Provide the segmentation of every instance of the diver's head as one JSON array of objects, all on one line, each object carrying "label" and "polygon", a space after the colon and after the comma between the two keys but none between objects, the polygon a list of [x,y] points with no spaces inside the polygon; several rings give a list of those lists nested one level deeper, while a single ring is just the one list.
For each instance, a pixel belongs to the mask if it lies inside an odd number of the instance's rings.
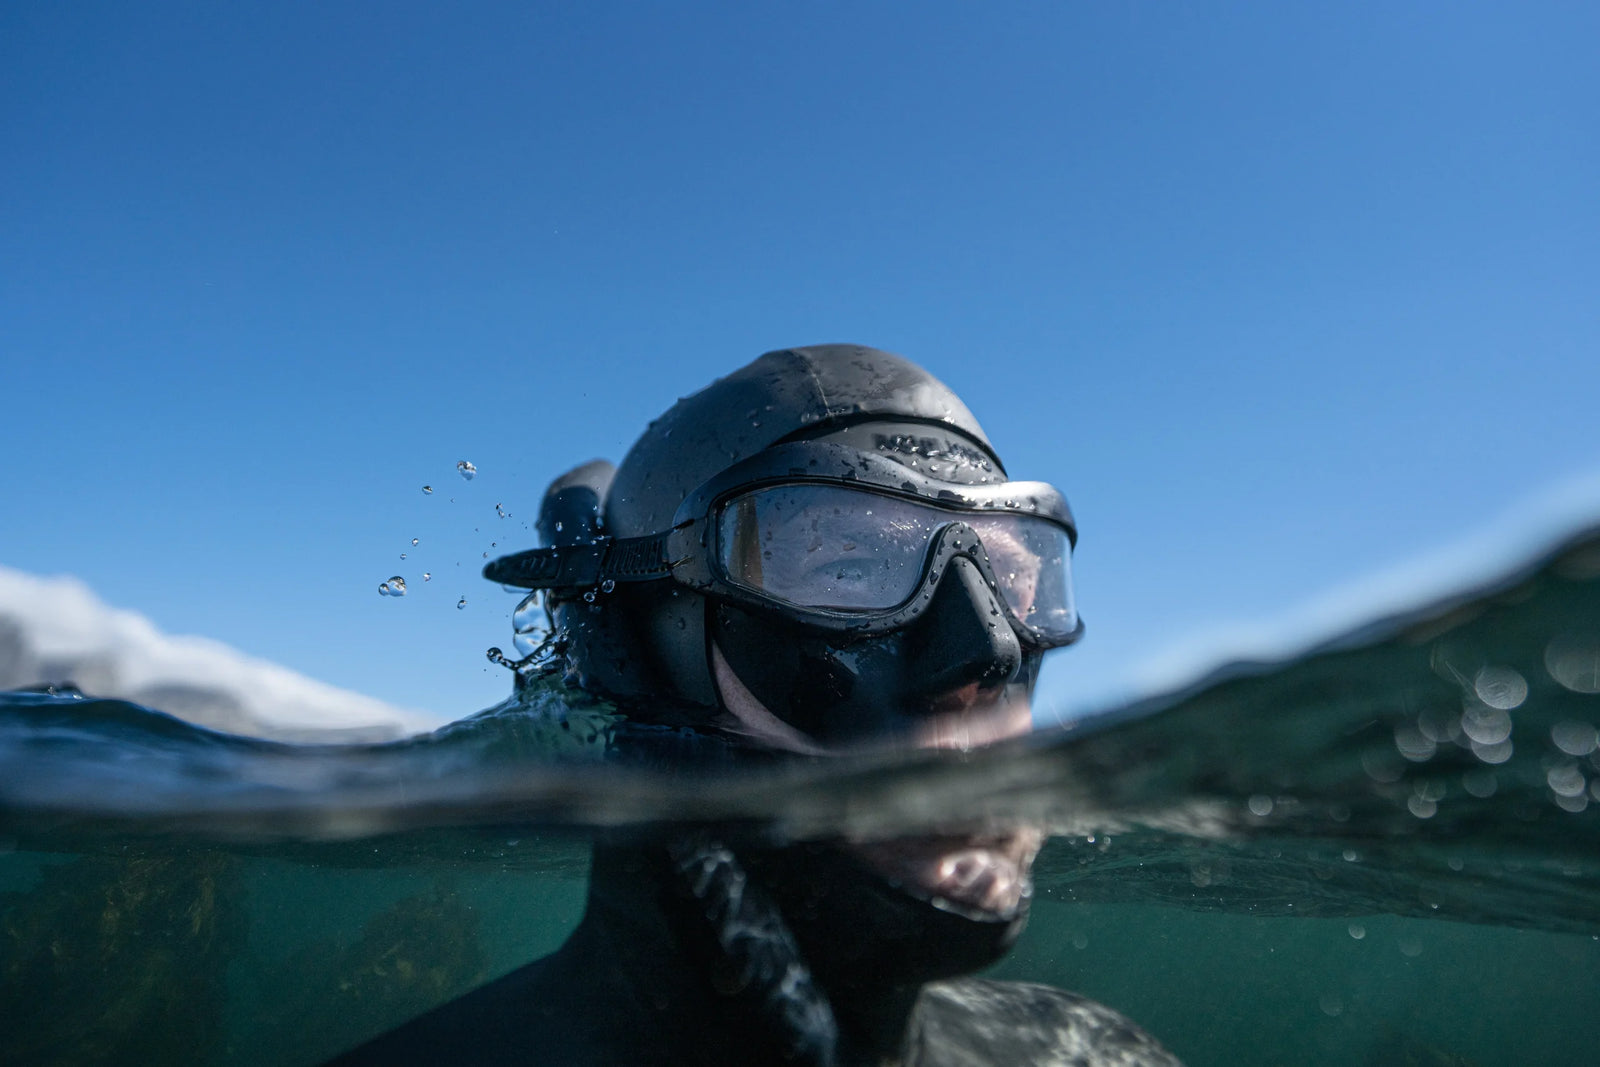
[{"label": "diver's head", "polygon": [[[538,527],[547,546],[497,560],[484,573],[502,583],[543,590],[568,641],[568,663],[583,685],[623,701],[632,716],[720,731],[755,747],[815,753],[882,744],[965,748],[1029,731],[1031,694],[1043,653],[1081,634],[1069,584],[1074,523],[1062,494],[1044,483],[1010,481],[991,443],[959,397],[925,371],[898,356],[860,346],[830,345],[772,352],[678,403],[647,429],[617,469],[597,460],[562,477],[547,492]],[[935,976],[972,970],[999,957],[1023,925],[1037,830],[1012,830],[741,853],[790,913],[798,936],[845,974]],[[841,953],[837,932],[868,913],[877,918]]]},{"label": "diver's head", "polygon": [[601,462],[579,468],[550,487],[541,515],[540,532],[550,547],[497,560],[485,574],[504,583],[546,589],[570,636],[570,661],[584,684],[637,705],[640,715],[665,706],[768,747],[815,751],[886,741],[965,747],[1027,730],[1030,694],[1044,650],[1074,641],[1081,630],[1070,593],[1070,553],[1076,530],[1064,499],[1048,485],[1011,481],[979,424],[952,391],[919,367],[895,355],[859,346],[831,345],[772,352],[678,403],[648,428],[615,471]]}]

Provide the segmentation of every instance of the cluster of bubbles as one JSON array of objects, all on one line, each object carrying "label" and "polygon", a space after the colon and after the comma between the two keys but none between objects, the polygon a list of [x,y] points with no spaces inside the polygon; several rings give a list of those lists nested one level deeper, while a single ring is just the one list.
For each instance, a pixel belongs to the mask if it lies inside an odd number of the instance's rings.
[{"label": "cluster of bubbles", "polygon": [[[1380,783],[1395,783],[1405,777],[1405,763],[1426,764],[1447,744],[1469,750],[1480,764],[1462,774],[1460,786],[1469,795],[1481,799],[1494,795],[1498,786],[1495,769],[1511,760],[1515,750],[1513,713],[1530,698],[1529,678],[1511,666],[1486,665],[1469,674],[1457,670],[1436,650],[1435,667],[1461,687],[1460,713],[1446,707],[1430,707],[1394,727],[1394,749],[1404,763],[1376,751],[1362,757],[1367,775]],[[1556,751],[1542,761],[1550,799],[1564,810],[1575,813],[1600,800],[1600,732],[1593,723],[1566,719],[1551,726],[1548,739]],[[1547,643],[1542,662],[1549,679],[1570,692],[1589,695],[1600,693],[1600,635],[1566,633]],[[1413,780],[1406,807],[1417,818],[1432,818],[1446,794],[1446,782],[1438,779]]]}]

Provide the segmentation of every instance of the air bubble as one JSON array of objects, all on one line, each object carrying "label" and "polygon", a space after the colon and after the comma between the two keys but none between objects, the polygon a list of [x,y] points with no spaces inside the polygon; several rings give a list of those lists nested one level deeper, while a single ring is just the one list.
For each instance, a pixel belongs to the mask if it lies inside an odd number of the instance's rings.
[{"label": "air bubble", "polygon": [[412,538],[409,543],[414,547],[419,544],[419,538]]},{"label": "air bubble", "polygon": [[458,610],[464,610],[467,605],[467,599],[463,596],[458,601],[456,606]]},{"label": "air bubble", "polygon": [[1560,797],[1577,797],[1583,795],[1587,788],[1587,781],[1581,769],[1573,761],[1552,767],[1547,773],[1546,780],[1550,789]]},{"label": "air bubble", "polygon": [[423,485],[422,488],[423,493],[431,495],[433,492],[433,488],[429,485]]},{"label": "air bubble", "polygon": [[1547,645],[1544,658],[1546,670],[1557,683],[1570,691],[1583,694],[1600,694],[1600,635],[1589,633],[1568,633],[1555,638]]},{"label": "air bubble", "polygon": [[1394,734],[1396,748],[1402,757],[1411,762],[1426,762],[1434,756],[1437,748],[1436,741],[1422,733],[1419,729],[1404,724],[1396,727]]},{"label": "air bubble", "polygon": [[457,470],[465,480],[471,481],[477,472],[475,465],[466,460],[460,460],[456,465]]},{"label": "air bubble", "polygon": [[431,572],[423,572],[423,580],[426,582],[431,580]]},{"label": "air bubble", "polygon": [[407,553],[400,553],[399,558],[404,561],[407,557]]},{"label": "air bubble", "polygon": [[1366,934],[1366,929],[1362,924],[1356,923],[1350,923],[1347,928],[1351,938],[1357,940],[1361,940],[1365,938]]},{"label": "air bubble", "polygon": [[596,594],[594,590],[588,590],[583,595],[583,600],[588,603],[594,603],[596,599]]},{"label": "air bubble", "polygon": [[1600,736],[1594,726],[1587,723],[1575,721],[1561,721],[1551,727],[1552,742],[1565,754],[1577,757],[1587,756],[1600,746]]},{"label": "air bubble", "polygon": [[495,508],[498,515],[501,519],[508,518],[508,513],[503,508],[502,504],[497,502]]},{"label": "air bubble", "polygon": [[606,593],[612,592],[615,588],[615,581],[609,578],[602,581],[600,585],[601,592]]},{"label": "air bubble", "polygon": [[1512,729],[1512,719],[1506,710],[1489,705],[1468,707],[1463,714],[1461,721],[1462,730],[1474,745],[1495,745],[1508,740]]},{"label": "air bubble", "polygon": [[1529,690],[1527,681],[1520,673],[1510,667],[1484,667],[1474,676],[1473,687],[1478,699],[1491,708],[1507,711],[1515,709],[1525,702]]},{"label": "air bubble", "polygon": [[380,586],[380,594],[398,597],[406,595],[407,590],[404,578],[398,575],[392,577]]},{"label": "air bubble", "polygon": [[1246,804],[1251,813],[1259,817],[1265,817],[1271,814],[1274,804],[1272,797],[1262,794],[1251,795]]}]

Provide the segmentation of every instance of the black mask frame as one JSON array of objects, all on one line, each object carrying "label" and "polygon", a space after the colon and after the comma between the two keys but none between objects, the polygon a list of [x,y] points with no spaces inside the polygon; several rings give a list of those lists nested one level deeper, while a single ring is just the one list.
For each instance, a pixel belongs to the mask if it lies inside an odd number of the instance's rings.
[{"label": "black mask frame", "polygon": [[[1076,641],[1084,629],[1080,619],[1069,634],[1049,634],[1014,614],[1000,590],[984,547],[974,528],[959,520],[959,513],[1007,512],[1043,519],[1063,528],[1071,545],[1076,545],[1076,526],[1064,495],[1047,483],[1001,481],[988,484],[958,484],[929,476],[897,460],[829,441],[798,441],[769,448],[717,474],[682,500],[669,530],[628,539],[600,536],[586,543],[532,549],[498,558],[484,568],[484,577],[506,586],[547,590],[556,599],[568,599],[625,583],[671,580],[693,590],[825,631],[845,635],[882,633],[906,627],[918,617],[941,576],[954,558],[968,558],[995,594],[1014,631],[1036,648],[1060,647]],[[953,513],[950,522],[931,536],[922,576],[907,601],[882,611],[844,611],[797,606],[731,580],[718,566],[716,517],[723,502],[761,487],[806,483],[838,485],[923,502]]]}]

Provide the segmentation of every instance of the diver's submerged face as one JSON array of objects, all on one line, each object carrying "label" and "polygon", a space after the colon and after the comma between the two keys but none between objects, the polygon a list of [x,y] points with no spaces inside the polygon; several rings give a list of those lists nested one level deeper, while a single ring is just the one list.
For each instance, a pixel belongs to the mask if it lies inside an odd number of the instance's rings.
[{"label": "diver's submerged face", "polygon": [[[767,747],[812,754],[837,753],[888,746],[967,749],[1026,734],[1031,730],[1031,689],[1039,654],[1027,655],[995,602],[995,594],[967,561],[957,560],[940,583],[925,615],[903,631],[843,641],[723,604],[714,608],[712,669],[734,731]],[[988,922],[1021,921],[1031,890],[1031,866],[1043,836],[1034,828],[1017,828],[982,834],[935,834],[840,846],[853,862],[896,890],[935,907]]]}]

